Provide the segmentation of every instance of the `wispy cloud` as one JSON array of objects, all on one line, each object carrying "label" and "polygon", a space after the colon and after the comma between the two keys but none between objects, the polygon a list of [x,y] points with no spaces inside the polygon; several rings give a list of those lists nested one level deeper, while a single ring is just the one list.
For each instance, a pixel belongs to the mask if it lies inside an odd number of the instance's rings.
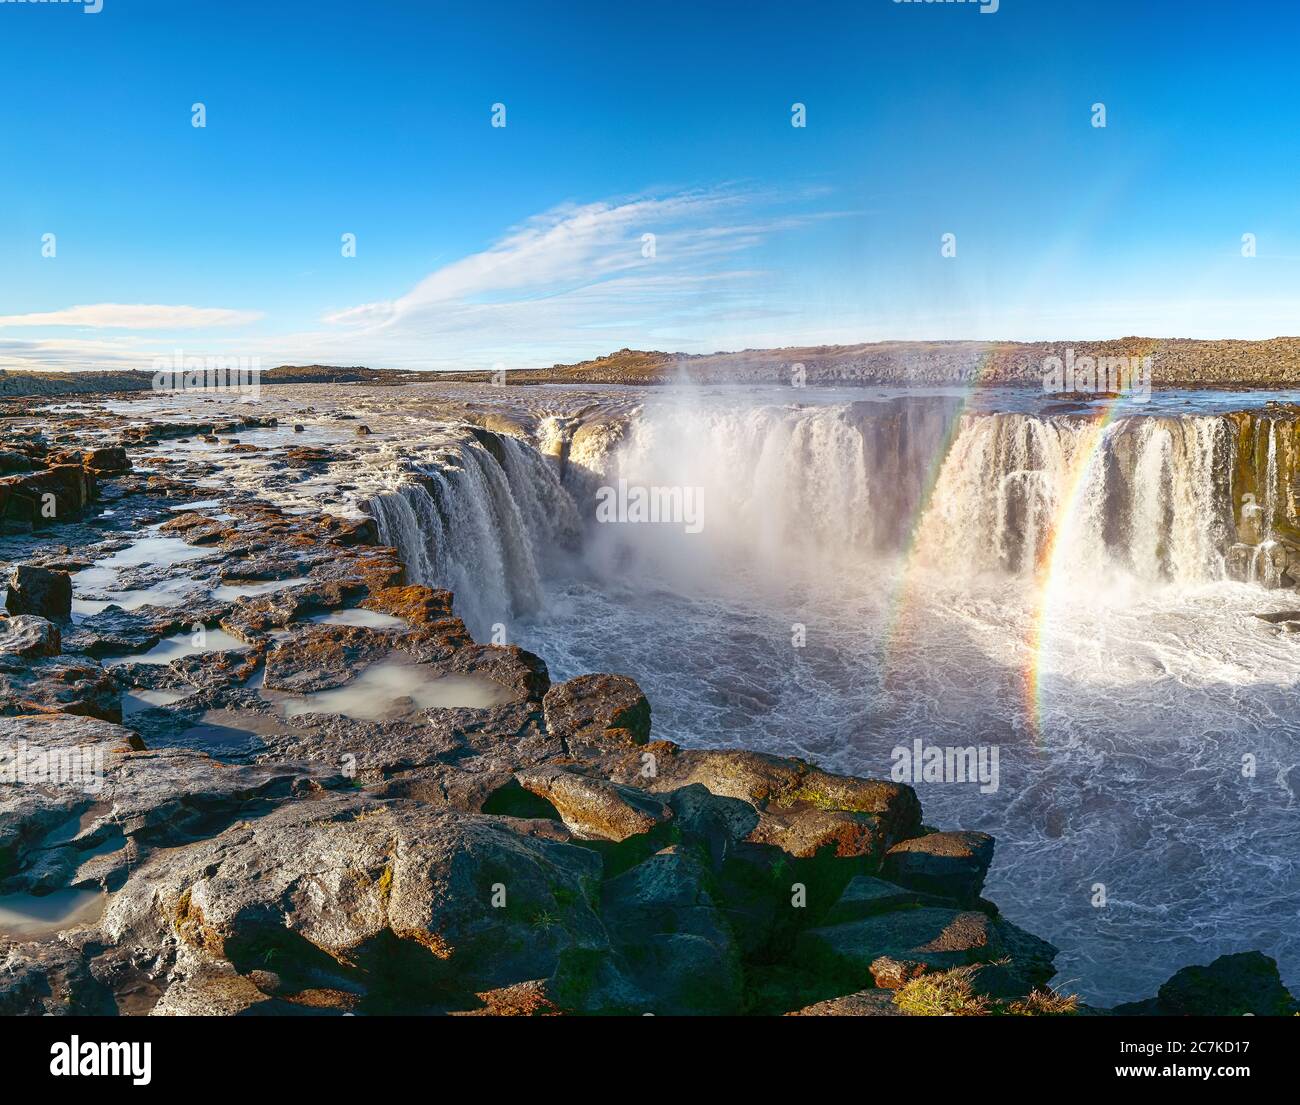
[{"label": "wispy cloud", "polygon": [[703,312],[718,317],[757,311],[768,271],[741,258],[773,237],[835,213],[791,214],[774,197],[733,190],[713,190],[559,207],[533,217],[481,251],[440,267],[397,298],[352,306],[325,314],[323,321],[334,329],[330,335],[301,337],[373,352],[368,359],[389,363],[481,366],[495,359],[536,362],[542,349],[555,357],[587,355],[612,342],[620,345],[679,334],[677,349],[694,344],[685,332],[697,330]]},{"label": "wispy cloud", "polygon": [[24,340],[0,337],[0,369],[24,370],[37,369],[69,370],[84,369],[148,369],[152,364],[155,354],[147,350],[111,340],[64,340],[54,339]]},{"label": "wispy cloud", "polygon": [[[100,304],[0,317],[0,328],[32,328],[24,340],[0,338],[0,367],[94,368],[149,367],[152,345],[201,342],[205,351],[257,356],[264,365],[314,362],[416,368],[480,368],[502,363],[514,367],[580,359],[629,344],[685,351],[711,351],[721,333],[759,322],[775,328],[789,315],[788,299],[779,293],[786,275],[763,251],[774,239],[843,213],[825,210],[822,191],[773,194],[722,187],[557,206],[508,229],[480,250],[435,269],[400,295],[319,312],[319,322],[299,330],[254,338],[238,328],[265,317],[260,311],[139,304]],[[43,328],[82,328],[92,332],[86,341],[66,340]],[[102,332],[114,329],[149,332],[120,340]]]},{"label": "wispy cloud", "polygon": [[0,316],[0,327],[75,327],[96,329],[111,328],[138,330],[182,330],[247,324],[263,318],[263,312],[220,308],[202,308],[183,305],[131,304],[103,303],[91,305],[81,305],[52,311]]}]

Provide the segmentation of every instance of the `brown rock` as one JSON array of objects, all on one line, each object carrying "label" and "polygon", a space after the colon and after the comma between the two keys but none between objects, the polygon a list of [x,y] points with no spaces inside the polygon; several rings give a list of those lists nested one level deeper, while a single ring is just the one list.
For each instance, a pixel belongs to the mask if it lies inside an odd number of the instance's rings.
[{"label": "brown rock", "polygon": [[11,614],[31,614],[53,621],[69,621],[71,617],[72,588],[70,577],[66,572],[55,571],[21,563],[15,567],[10,577],[6,608]]},{"label": "brown rock", "polygon": [[605,781],[569,772],[559,767],[550,766],[517,772],[515,777],[522,788],[552,803],[566,825],[578,838],[620,841],[649,832],[673,819],[672,809],[642,792]]},{"label": "brown rock", "polygon": [[891,848],[885,858],[882,873],[889,880],[913,889],[955,899],[964,904],[974,904],[979,897],[994,851],[994,838],[984,833],[967,831],[933,833],[904,841]]},{"label": "brown rock", "polygon": [[552,687],[546,694],[543,705],[548,730],[571,746],[589,744],[598,747],[644,745],[649,738],[651,723],[650,705],[636,682],[627,676],[604,674],[592,674],[578,677]]}]

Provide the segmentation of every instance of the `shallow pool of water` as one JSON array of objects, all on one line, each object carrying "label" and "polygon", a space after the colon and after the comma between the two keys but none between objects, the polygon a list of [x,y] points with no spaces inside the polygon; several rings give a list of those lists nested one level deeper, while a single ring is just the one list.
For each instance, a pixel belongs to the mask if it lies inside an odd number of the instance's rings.
[{"label": "shallow pool of water", "polygon": [[512,694],[508,689],[486,677],[469,675],[437,675],[415,665],[387,660],[372,665],[346,686],[301,696],[285,697],[262,691],[267,697],[276,699],[286,717],[295,717],[311,713],[338,714],[360,720],[378,720],[404,712],[434,708],[489,708],[510,701]]},{"label": "shallow pool of water", "polygon": [[402,628],[406,624],[402,619],[395,616],[360,608],[337,610],[311,616],[307,620],[317,624],[354,626],[372,628]]},{"label": "shallow pool of water", "polygon": [[96,921],[102,913],[107,895],[95,890],[61,890],[46,895],[18,894],[0,896],[0,934],[19,940],[36,940],[46,938],[64,930]]},{"label": "shallow pool of water", "polygon": [[193,688],[177,689],[153,689],[136,688],[122,694],[122,711],[125,718],[152,708],[170,705],[183,699],[194,693]]},{"label": "shallow pool of water", "polygon": [[220,628],[206,629],[201,635],[187,632],[165,639],[148,651],[142,654],[113,657],[104,660],[105,666],[114,666],[130,662],[149,664],[167,664],[179,658],[213,652],[246,650],[246,644]]}]

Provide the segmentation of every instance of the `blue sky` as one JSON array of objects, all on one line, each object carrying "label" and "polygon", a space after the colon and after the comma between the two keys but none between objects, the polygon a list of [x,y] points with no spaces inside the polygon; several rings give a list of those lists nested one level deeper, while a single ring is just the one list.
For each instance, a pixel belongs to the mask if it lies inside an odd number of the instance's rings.
[{"label": "blue sky", "polygon": [[[102,0],[104,6],[0,2],[0,367],[152,367],[155,356],[241,354],[269,364],[314,362],[420,368],[544,365],[628,347],[691,351],[902,338],[1085,339],[1126,335],[1253,338],[1300,333],[1300,82],[1293,54],[1300,18],[1284,0],[1244,4],[1003,0],[988,14],[975,3],[685,3],[445,4],[407,0],[267,4],[253,0]],[[807,127],[791,127],[793,103],[806,104]],[[356,234],[356,257],[342,257],[341,235]],[[493,104],[506,104],[506,127],[491,127]],[[956,257],[941,256],[942,235],[956,235]],[[1256,256],[1242,257],[1242,234],[1256,235]],[[196,102],[206,105],[206,128],[191,126]],[[1096,102],[1106,104],[1106,128],[1091,125]],[[655,256],[643,257],[643,234],[655,234]],[[41,256],[45,234],[54,234],[55,257]]]}]

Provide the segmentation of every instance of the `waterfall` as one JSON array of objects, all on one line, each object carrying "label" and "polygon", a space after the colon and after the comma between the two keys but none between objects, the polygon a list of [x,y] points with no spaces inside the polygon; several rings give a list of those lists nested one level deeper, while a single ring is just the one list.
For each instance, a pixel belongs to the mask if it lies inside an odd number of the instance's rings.
[{"label": "waterfall", "polygon": [[755,568],[779,579],[802,569],[823,570],[857,566],[907,544],[924,494],[932,459],[942,453],[956,405],[931,400],[829,405],[774,404],[733,407],[662,400],[647,405],[621,435],[609,435],[609,450],[602,456],[588,450],[583,465],[600,471],[598,482],[624,481],[642,487],[696,488],[703,503],[703,528],[697,533],[655,526],[599,526],[587,528],[588,553],[611,565],[648,567],[679,582],[707,583],[729,577],[735,569]]},{"label": "waterfall", "polygon": [[[477,636],[489,635],[496,623],[536,613],[544,604],[545,582],[560,559],[613,583],[653,574],[672,584],[707,589],[741,574],[759,574],[782,586],[802,571],[825,580],[914,552],[918,563],[954,580],[974,573],[1031,578],[1051,560],[1054,571],[1084,587],[1102,571],[1147,583],[1197,584],[1229,578],[1272,586],[1300,583],[1300,533],[1295,485],[1299,437],[1294,413],[1136,414],[1102,424],[1080,414],[963,413],[957,399],[914,398],[829,404],[713,404],[654,398],[625,419],[597,409],[565,430],[553,419],[540,424],[540,447],[513,436],[465,426],[463,438],[433,461],[408,464],[402,484],[370,501],[383,540],[398,549],[412,580],[453,590],[458,611]],[[698,533],[669,525],[598,525],[594,502],[598,489],[617,482],[700,491],[704,523]]]},{"label": "waterfall", "polygon": [[576,507],[546,459],[523,442],[480,431],[453,454],[413,471],[396,490],[373,497],[369,503],[382,540],[397,549],[412,582],[453,590],[456,610],[479,640],[492,635],[494,625],[536,612],[542,603],[541,565],[558,550],[574,547],[579,529]]},{"label": "waterfall", "polygon": [[1132,416],[1101,427],[1077,416],[1046,419],[1026,414],[968,415],[937,483],[930,508],[922,523],[922,545],[931,562],[953,568],[964,562],[974,569],[1025,575],[1040,566],[1054,539],[1062,542],[1053,559],[1059,569],[1084,581],[1101,569],[1126,573],[1143,582],[1199,583],[1225,578],[1228,548],[1236,541],[1230,485],[1236,457],[1232,425],[1218,416]]}]

